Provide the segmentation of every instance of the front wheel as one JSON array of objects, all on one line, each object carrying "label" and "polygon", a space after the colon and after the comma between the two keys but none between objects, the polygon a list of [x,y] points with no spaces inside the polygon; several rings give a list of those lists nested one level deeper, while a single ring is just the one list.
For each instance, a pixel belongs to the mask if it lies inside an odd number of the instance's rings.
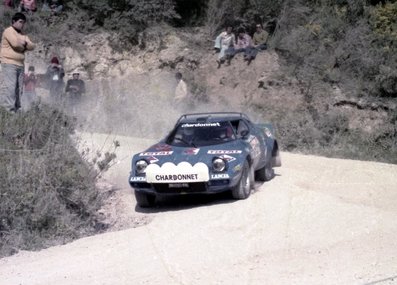
[{"label": "front wheel", "polygon": [[237,185],[232,188],[232,194],[233,198],[238,199],[245,199],[249,197],[250,196],[252,187],[252,183],[250,171],[250,167],[248,161],[245,161],[243,168],[242,173],[240,180]]},{"label": "front wheel", "polygon": [[149,194],[142,192],[137,191],[135,190],[134,192],[138,206],[142,207],[143,208],[150,207],[154,206],[156,197],[154,196],[156,195]]}]

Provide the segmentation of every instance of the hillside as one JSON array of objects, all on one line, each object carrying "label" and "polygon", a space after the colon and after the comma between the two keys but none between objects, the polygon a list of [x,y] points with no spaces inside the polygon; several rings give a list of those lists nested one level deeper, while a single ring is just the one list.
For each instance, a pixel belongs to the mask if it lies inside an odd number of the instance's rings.
[{"label": "hillside", "polygon": [[[230,66],[223,66],[218,70],[211,41],[203,28],[174,28],[164,25],[153,28],[146,33],[146,48],[142,50],[138,48],[121,52],[114,51],[110,45],[109,35],[105,33],[94,33],[83,37],[84,48],[77,48],[58,46],[47,49],[43,46],[30,56],[29,60],[43,70],[46,60],[53,54],[60,54],[68,73],[78,69],[87,80],[89,92],[83,110],[80,114],[87,122],[83,124],[87,130],[93,130],[131,135],[149,135],[153,133],[164,135],[173,121],[182,113],[207,110],[218,111],[232,110],[245,112],[259,120],[269,121],[275,124],[283,149],[337,157],[395,162],[396,146],[395,122],[391,119],[395,113],[397,104],[393,98],[385,100],[353,97],[345,92],[339,84],[315,83],[296,78],[288,72],[286,60],[273,48],[260,53],[248,67],[240,55],[237,55]],[[178,70],[182,73],[189,87],[194,103],[178,109],[172,103],[173,92],[176,84],[174,75]],[[151,116],[154,112],[160,116]]]},{"label": "hillside", "polygon": [[[182,112],[206,110],[234,110],[247,112],[255,118],[272,122],[276,127],[282,148],[286,150],[340,157],[397,163],[397,121],[396,80],[395,47],[392,14],[397,4],[354,1],[350,3],[318,3],[314,1],[276,1],[271,4],[235,3],[237,9],[229,11],[229,1],[221,3],[223,8],[215,13],[215,0],[200,2],[190,9],[179,1],[161,0],[162,6],[141,6],[140,1],[136,2],[135,10],[126,10],[132,2],[120,1],[115,4],[91,4],[68,0],[65,12],[55,18],[41,12],[32,16],[27,30],[40,45],[35,52],[29,55],[27,62],[36,66],[39,72],[44,72],[50,58],[55,54],[61,58],[68,76],[77,69],[87,81],[90,90],[79,116],[83,119],[82,128],[133,135],[165,134],[169,125],[163,120],[169,117],[171,122]],[[216,68],[213,40],[217,32],[227,23],[250,30],[251,21],[258,21],[256,12],[265,11],[261,20],[271,34],[268,50],[260,54],[250,66],[246,66],[239,54],[229,67]],[[175,84],[174,73],[182,71],[195,103],[176,110],[171,103]],[[43,24],[48,25],[47,33],[40,33]],[[5,11],[2,26],[9,15],[10,11]],[[81,20],[88,17],[90,21],[81,26]],[[148,8],[146,17],[137,15]],[[122,15],[118,24],[114,15]],[[192,23],[192,14],[199,18]],[[47,90],[40,90],[45,99]],[[176,13],[182,16],[176,23]],[[160,114],[154,118],[149,113]],[[136,20],[128,22],[128,17]],[[382,24],[385,30],[379,30]]]}]

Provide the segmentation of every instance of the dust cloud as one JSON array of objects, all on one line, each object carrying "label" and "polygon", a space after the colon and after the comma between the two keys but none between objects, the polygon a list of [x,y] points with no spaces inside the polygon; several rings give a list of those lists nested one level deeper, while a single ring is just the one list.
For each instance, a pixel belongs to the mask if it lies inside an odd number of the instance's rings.
[{"label": "dust cloud", "polygon": [[247,112],[248,110],[240,106],[233,106],[226,100],[222,100],[220,96],[203,101],[191,98],[183,104],[177,105],[173,100],[176,84],[175,73],[167,71],[158,71],[149,73],[131,75],[121,78],[106,79],[86,81],[87,94],[85,94],[81,102],[70,114],[78,120],[78,130],[84,132],[94,132],[152,139],[160,139],[165,137],[172,128],[179,117],[184,113],[238,111]]}]

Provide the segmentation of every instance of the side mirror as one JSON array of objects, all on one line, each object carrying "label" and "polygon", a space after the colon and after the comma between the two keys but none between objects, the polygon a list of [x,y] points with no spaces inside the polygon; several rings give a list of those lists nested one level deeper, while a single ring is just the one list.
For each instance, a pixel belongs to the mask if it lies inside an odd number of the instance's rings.
[{"label": "side mirror", "polygon": [[243,132],[242,130],[240,134],[243,139],[246,139],[249,133],[249,130],[243,130]]}]

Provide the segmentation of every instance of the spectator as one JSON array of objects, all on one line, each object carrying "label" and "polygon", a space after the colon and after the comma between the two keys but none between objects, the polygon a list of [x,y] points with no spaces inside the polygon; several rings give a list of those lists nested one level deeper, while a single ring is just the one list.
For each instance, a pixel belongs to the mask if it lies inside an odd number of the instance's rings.
[{"label": "spectator", "polygon": [[8,7],[9,8],[15,8],[14,1],[12,0],[4,0],[4,6]]},{"label": "spectator", "polygon": [[50,93],[50,96],[52,100],[56,99],[60,99],[64,85],[64,83],[63,79],[65,74],[62,66],[59,61],[59,60],[55,55],[51,60],[51,62],[47,69],[46,74],[46,78],[47,80]]},{"label": "spectator", "polygon": [[80,80],[80,75],[78,72],[74,72],[71,79],[68,80],[67,83],[65,91],[66,93],[70,93],[71,96],[74,96],[78,98],[82,96],[81,95],[85,93],[85,83],[81,78]]},{"label": "spectator", "polygon": [[225,62],[226,59],[232,56],[234,48],[233,49],[235,42],[235,36],[232,32],[232,27],[228,26],[225,31],[219,34],[215,42],[215,48],[219,48],[220,50],[217,61],[218,65],[218,68],[220,68],[221,64]]},{"label": "spectator", "polygon": [[234,54],[241,52],[244,52],[244,60],[248,61],[248,65],[255,58],[257,54],[257,50],[253,47],[251,38],[245,31],[241,30],[239,33],[237,40],[237,44],[235,46],[235,50]]},{"label": "spectator", "polygon": [[59,14],[63,9],[63,4],[61,0],[48,0],[44,1],[42,9],[44,11],[49,11],[54,15]]},{"label": "spectator", "polygon": [[19,6],[19,11],[22,12],[26,12],[31,13],[36,11],[37,9],[36,0],[21,0]]},{"label": "spectator", "polygon": [[175,77],[177,81],[177,85],[175,91],[174,102],[178,105],[179,105],[184,101],[185,101],[188,95],[187,85],[184,80],[183,81],[182,74],[179,72],[178,71],[175,75]]},{"label": "spectator", "polygon": [[261,24],[257,24],[256,26],[256,30],[253,36],[253,41],[254,47],[258,50],[263,50],[267,49],[267,44],[268,36],[269,36],[267,32],[262,28]]},{"label": "spectator", "polygon": [[36,87],[37,82],[37,78],[35,74],[35,70],[34,66],[29,66],[28,71],[29,72],[24,75],[24,90],[23,95],[21,100],[22,102],[22,109],[26,111],[26,109],[27,111],[36,100],[37,102],[37,97],[35,89]]},{"label": "spectator", "polygon": [[74,72],[76,73],[73,73],[72,77],[73,78],[68,80],[66,85],[65,92],[68,95],[72,109],[72,110],[75,114],[75,109],[77,105],[81,99],[83,93],[84,95],[85,91],[85,83],[82,79],[78,78],[81,76],[78,72]]},{"label": "spectator", "polygon": [[2,70],[0,89],[0,105],[10,111],[15,112],[20,108],[20,102],[22,90],[24,73],[24,68],[25,52],[33,50],[35,46],[28,36],[21,34],[26,22],[26,17],[23,13],[17,12],[12,18],[12,25],[4,30],[2,37],[0,53],[0,58]]}]

